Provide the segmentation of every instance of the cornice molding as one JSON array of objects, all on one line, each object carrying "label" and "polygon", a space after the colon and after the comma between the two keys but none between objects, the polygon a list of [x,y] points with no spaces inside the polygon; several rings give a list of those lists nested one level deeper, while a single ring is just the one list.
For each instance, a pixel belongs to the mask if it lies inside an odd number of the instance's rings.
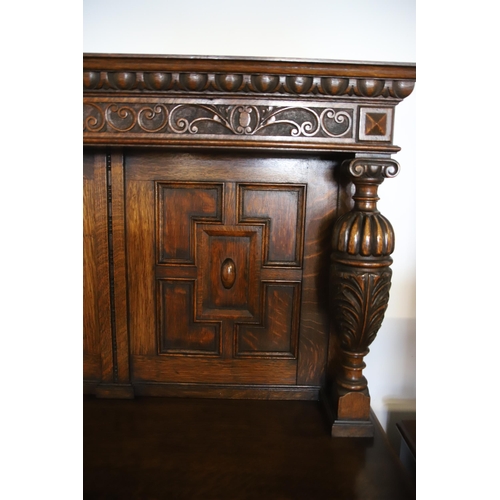
[{"label": "cornice molding", "polygon": [[193,72],[186,73],[162,71],[151,72],[139,71],[104,71],[92,70],[83,72],[83,92],[101,91],[146,92],[169,94],[217,94],[278,96],[283,95],[322,96],[331,96],[353,98],[374,98],[402,100],[410,95],[413,90],[415,81],[401,80],[331,76],[260,74],[230,73],[226,72],[211,73]]},{"label": "cornice molding", "polygon": [[210,144],[217,147],[217,141],[225,141],[228,147],[247,141],[249,147],[257,147],[270,142],[277,147],[303,148],[302,144],[324,150],[341,149],[363,151],[369,143],[375,151],[395,152],[399,149],[392,144],[394,106],[413,92],[415,82],[415,66],[410,64],[310,61],[281,61],[269,59],[160,56],[84,55],[83,87],[84,103],[84,143],[89,144],[158,144],[181,145],[196,139],[195,146]]}]

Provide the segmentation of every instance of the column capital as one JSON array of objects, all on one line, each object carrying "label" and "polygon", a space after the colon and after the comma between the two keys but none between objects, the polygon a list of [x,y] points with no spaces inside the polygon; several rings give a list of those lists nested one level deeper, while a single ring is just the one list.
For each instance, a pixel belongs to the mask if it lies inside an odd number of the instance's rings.
[{"label": "column capital", "polygon": [[400,166],[398,162],[390,158],[370,157],[355,157],[357,158],[346,160],[342,163],[342,168],[348,172],[349,176],[355,179],[364,180],[379,181],[376,183],[381,183],[386,178],[392,178],[397,176],[400,170]]}]

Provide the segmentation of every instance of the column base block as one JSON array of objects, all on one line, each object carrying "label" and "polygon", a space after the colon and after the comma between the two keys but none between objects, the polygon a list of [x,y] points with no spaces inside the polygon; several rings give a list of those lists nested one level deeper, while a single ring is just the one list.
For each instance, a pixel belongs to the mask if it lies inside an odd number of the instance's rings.
[{"label": "column base block", "polygon": [[351,418],[339,418],[337,409],[338,403],[333,400],[328,391],[321,389],[320,393],[320,397],[327,415],[328,421],[331,426],[331,437],[347,437],[370,438],[374,437],[374,426],[370,417],[361,419]]}]

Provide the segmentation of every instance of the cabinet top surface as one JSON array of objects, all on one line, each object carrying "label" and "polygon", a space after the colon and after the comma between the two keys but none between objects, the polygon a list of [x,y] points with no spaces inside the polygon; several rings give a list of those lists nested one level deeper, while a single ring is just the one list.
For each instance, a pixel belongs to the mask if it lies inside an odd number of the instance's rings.
[{"label": "cabinet top surface", "polygon": [[272,72],[278,74],[288,74],[292,75],[307,74],[313,76],[333,76],[379,78],[394,78],[402,80],[416,80],[416,63],[385,62],[373,61],[354,61],[307,59],[238,57],[170,55],[114,54],[87,53],[83,55],[83,70],[142,71],[159,71],[163,70],[176,71],[232,71],[250,73]]}]

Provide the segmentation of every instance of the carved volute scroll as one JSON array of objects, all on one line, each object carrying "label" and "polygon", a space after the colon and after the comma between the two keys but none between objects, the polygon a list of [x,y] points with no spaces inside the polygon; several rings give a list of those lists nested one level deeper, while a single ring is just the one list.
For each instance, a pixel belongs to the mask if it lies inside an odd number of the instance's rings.
[{"label": "carved volute scroll", "polygon": [[[354,205],[353,209],[339,218],[334,225],[332,240],[331,273],[331,312],[339,347],[337,373],[332,395],[337,403],[337,421],[357,419],[369,421],[370,399],[366,380],[362,372],[366,365],[363,360],[382,323],[388,303],[392,272],[389,267],[392,262],[391,254],[394,249],[394,232],[390,223],[377,209],[378,187],[386,177],[394,177],[399,171],[399,164],[391,159],[356,158],[344,162],[342,166],[355,184]],[[334,425],[331,433],[336,434]]]}]

